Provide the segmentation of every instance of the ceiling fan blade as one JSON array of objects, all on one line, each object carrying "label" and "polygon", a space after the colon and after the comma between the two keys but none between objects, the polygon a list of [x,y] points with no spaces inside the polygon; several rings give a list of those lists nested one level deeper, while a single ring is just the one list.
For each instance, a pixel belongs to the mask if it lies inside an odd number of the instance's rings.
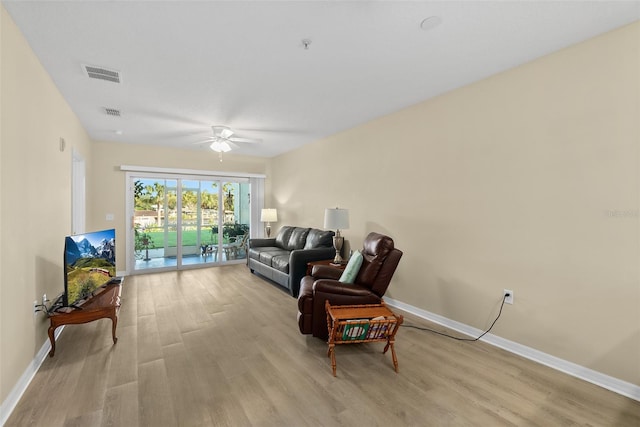
[{"label": "ceiling fan blade", "polygon": [[263,141],[260,139],[250,138],[232,137],[228,139],[230,140],[229,141],[245,143],[259,143]]},{"label": "ceiling fan blade", "polygon": [[214,136],[225,138],[225,139],[229,137],[234,133],[231,129],[230,127],[221,125],[216,125],[211,127],[213,131]]},{"label": "ceiling fan blade", "polygon": [[220,137],[225,139],[229,139],[234,133],[231,129],[227,128],[226,128],[222,130],[220,134]]},{"label": "ceiling fan blade", "polygon": [[233,142],[232,143],[233,139],[230,139],[226,140],[227,144],[231,149],[236,150],[240,148],[240,147]]},{"label": "ceiling fan blade", "polygon": [[211,147],[216,151],[221,150],[219,145],[225,143],[227,144],[225,148],[229,147],[235,149],[241,148],[239,146],[233,143],[258,143],[262,142],[262,139],[254,138],[245,138],[234,136],[235,132],[230,127],[222,125],[211,126],[214,135],[193,144],[211,144],[213,143],[216,148]]},{"label": "ceiling fan blade", "polygon": [[198,144],[204,144],[213,142],[217,140],[219,138],[215,137],[208,137],[208,138],[198,141],[191,143],[195,145]]}]

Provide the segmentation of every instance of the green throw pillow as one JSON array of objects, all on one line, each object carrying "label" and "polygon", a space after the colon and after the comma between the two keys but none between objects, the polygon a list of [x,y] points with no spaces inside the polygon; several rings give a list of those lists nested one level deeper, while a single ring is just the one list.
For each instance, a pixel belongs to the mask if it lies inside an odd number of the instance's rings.
[{"label": "green throw pillow", "polygon": [[352,255],[348,262],[346,267],[339,279],[340,282],[345,283],[354,283],[356,277],[361,267],[363,261],[363,257],[361,253],[356,250]]}]

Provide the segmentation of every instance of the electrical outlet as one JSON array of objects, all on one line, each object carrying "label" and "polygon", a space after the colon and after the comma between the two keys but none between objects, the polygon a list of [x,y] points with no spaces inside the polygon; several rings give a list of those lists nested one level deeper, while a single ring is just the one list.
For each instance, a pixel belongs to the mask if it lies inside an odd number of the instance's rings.
[{"label": "electrical outlet", "polygon": [[37,300],[34,300],[33,303],[33,317],[35,318],[37,315],[39,311],[39,309],[38,305],[39,305]]},{"label": "electrical outlet", "polygon": [[507,304],[513,304],[514,302],[514,294],[512,290],[504,289],[503,293],[504,301]]}]

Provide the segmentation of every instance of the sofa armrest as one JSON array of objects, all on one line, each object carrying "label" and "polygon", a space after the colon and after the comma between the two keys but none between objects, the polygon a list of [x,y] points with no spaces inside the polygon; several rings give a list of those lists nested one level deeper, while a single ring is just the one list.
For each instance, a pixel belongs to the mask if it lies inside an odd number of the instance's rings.
[{"label": "sofa armrest", "polygon": [[250,238],[249,241],[249,247],[275,247],[275,238]]},{"label": "sofa armrest", "polygon": [[289,265],[289,276],[290,292],[292,296],[297,297],[299,291],[301,278],[306,275],[307,267],[308,262],[332,258],[335,254],[335,249],[331,247],[321,247],[319,248],[294,250],[290,252]]},{"label": "sofa armrest", "polygon": [[328,247],[323,247],[319,248],[307,249],[302,249],[292,250],[290,256],[290,264],[297,264],[301,265],[304,264],[304,269],[306,272],[307,263],[313,261],[317,261],[332,258],[335,256],[335,249]]}]

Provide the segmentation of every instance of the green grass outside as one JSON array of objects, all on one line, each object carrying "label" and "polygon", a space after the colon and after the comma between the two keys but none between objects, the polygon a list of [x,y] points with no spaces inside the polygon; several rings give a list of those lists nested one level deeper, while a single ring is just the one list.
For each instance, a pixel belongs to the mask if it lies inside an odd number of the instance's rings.
[{"label": "green grass outside", "polygon": [[[147,232],[153,243],[150,248],[177,247],[177,234],[174,230],[167,233],[167,242],[166,246],[164,240],[165,239],[165,235],[164,231],[150,231],[152,232]],[[182,232],[182,246],[196,246],[198,243],[197,238],[198,230],[186,230]],[[218,235],[212,235],[211,231],[207,229],[200,230],[200,239],[199,244],[218,244]],[[228,243],[228,238],[225,238],[223,243]]]}]

